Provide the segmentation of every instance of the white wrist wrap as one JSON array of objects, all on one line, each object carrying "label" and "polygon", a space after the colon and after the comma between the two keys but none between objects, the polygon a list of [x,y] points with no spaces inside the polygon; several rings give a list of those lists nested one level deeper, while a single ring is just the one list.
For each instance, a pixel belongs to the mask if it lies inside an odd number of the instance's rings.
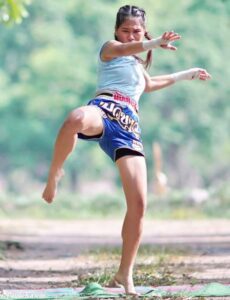
[{"label": "white wrist wrap", "polygon": [[193,68],[188,70],[187,70],[171,74],[172,77],[175,82],[177,81],[186,80],[190,80],[199,78],[199,69],[197,68]]},{"label": "white wrist wrap", "polygon": [[162,39],[163,38],[159,37],[158,38],[145,41],[142,42],[143,49],[146,50],[150,50],[154,48],[160,47],[160,46]]}]

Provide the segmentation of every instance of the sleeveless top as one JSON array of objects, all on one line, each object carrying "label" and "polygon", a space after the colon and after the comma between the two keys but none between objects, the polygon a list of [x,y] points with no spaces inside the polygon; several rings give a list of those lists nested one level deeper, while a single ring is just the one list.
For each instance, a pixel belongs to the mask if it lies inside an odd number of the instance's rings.
[{"label": "sleeveless top", "polygon": [[98,81],[96,93],[102,92],[105,90],[117,91],[129,97],[138,103],[139,99],[145,88],[145,79],[143,73],[141,64],[138,61],[134,56],[127,56],[117,57],[111,60],[106,62],[102,61],[99,54],[98,69]]}]

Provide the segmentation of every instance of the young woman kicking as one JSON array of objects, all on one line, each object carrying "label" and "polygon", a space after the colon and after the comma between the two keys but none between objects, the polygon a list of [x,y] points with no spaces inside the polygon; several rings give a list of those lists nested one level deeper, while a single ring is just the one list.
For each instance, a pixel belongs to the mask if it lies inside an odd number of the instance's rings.
[{"label": "young woman kicking", "polygon": [[[150,92],[167,87],[181,80],[191,80],[195,79],[206,80],[211,77],[206,70],[199,68],[194,68],[172,74],[152,77],[146,72],[145,67],[151,64],[151,49],[160,48],[171,50],[177,50],[171,43],[180,39],[180,36],[172,31],[166,32],[161,36],[155,39],[151,38],[146,30],[145,11],[137,6],[125,5],[118,10],[115,28],[115,39],[107,42],[103,45],[100,53],[99,62],[98,84],[95,95],[88,105],[74,109],[67,117],[60,130],[57,137],[46,186],[43,193],[44,200],[51,204],[55,196],[58,183],[63,174],[63,164],[76,145],[78,138],[97,141],[102,149],[116,164],[119,170],[127,205],[127,209],[122,230],[122,254],[119,268],[114,277],[114,283],[123,285],[127,294],[136,294],[133,279],[133,268],[142,233],[143,218],[146,206],[147,183],[146,166],[139,124],[138,111],[138,102],[142,92]],[[147,58],[144,62],[137,54],[147,51]]]}]

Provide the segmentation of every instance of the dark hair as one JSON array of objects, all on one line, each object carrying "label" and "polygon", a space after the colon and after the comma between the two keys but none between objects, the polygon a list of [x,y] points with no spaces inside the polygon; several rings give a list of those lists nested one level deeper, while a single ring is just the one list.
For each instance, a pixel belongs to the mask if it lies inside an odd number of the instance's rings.
[{"label": "dark hair", "polygon": [[[134,17],[139,17],[141,18],[143,27],[145,27],[146,19],[146,15],[145,10],[136,6],[125,5],[125,6],[120,7],[120,8],[117,13],[116,19],[115,30],[116,30],[124,23],[127,18]],[[149,50],[145,61],[139,57],[137,56],[134,57],[147,68],[150,67],[150,66],[152,62],[152,50]],[[145,38],[149,40],[151,39],[151,37],[148,32],[145,32]],[[115,34],[115,39],[118,40],[116,35]]]}]

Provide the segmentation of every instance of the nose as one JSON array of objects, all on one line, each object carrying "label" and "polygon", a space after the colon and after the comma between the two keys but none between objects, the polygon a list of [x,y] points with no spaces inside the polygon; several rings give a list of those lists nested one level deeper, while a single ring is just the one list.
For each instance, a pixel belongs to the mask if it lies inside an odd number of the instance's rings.
[{"label": "nose", "polygon": [[134,40],[135,40],[133,34],[131,32],[128,37],[128,39],[130,42]]}]

